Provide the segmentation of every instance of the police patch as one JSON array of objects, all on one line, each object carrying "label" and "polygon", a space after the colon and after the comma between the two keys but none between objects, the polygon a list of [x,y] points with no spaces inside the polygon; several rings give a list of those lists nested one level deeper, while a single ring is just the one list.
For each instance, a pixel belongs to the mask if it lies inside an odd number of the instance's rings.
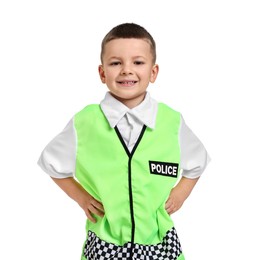
[{"label": "police patch", "polygon": [[150,173],[153,174],[161,175],[170,177],[177,178],[178,174],[178,166],[180,166],[176,163],[159,162],[157,161],[149,161],[149,163]]}]

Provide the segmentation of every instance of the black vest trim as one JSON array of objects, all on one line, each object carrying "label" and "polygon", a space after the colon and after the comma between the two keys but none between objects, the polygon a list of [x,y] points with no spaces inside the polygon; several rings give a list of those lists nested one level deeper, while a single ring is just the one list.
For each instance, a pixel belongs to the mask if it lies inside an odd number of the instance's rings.
[{"label": "black vest trim", "polygon": [[130,210],[130,214],[132,226],[131,235],[131,246],[129,249],[130,255],[130,259],[132,259],[133,250],[134,246],[135,228],[135,223],[134,214],[133,203],[132,184],[132,180],[131,175],[132,177],[131,164],[131,160],[145,132],[146,128],[146,126],[144,125],[140,133],[139,137],[136,142],[131,152],[129,151],[127,146],[124,141],[116,125],[115,130],[126,152],[129,158],[128,163],[128,180],[129,192]]}]

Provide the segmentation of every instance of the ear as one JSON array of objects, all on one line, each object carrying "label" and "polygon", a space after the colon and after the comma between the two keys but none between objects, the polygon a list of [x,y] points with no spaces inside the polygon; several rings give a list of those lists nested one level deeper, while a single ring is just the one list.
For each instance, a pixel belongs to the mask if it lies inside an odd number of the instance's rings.
[{"label": "ear", "polygon": [[151,72],[150,81],[152,83],[154,83],[157,77],[159,71],[159,67],[158,64],[154,64],[156,65],[153,65]]},{"label": "ear", "polygon": [[100,77],[102,83],[105,84],[106,80],[104,69],[103,70],[103,65],[99,65],[98,70]]}]

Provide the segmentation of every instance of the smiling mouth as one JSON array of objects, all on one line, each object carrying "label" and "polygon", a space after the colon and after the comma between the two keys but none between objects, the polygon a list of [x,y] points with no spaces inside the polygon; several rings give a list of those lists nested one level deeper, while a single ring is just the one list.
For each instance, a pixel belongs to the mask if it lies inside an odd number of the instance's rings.
[{"label": "smiling mouth", "polygon": [[136,85],[134,84],[138,82],[136,81],[117,81],[117,83],[122,85],[123,86],[131,86]]}]

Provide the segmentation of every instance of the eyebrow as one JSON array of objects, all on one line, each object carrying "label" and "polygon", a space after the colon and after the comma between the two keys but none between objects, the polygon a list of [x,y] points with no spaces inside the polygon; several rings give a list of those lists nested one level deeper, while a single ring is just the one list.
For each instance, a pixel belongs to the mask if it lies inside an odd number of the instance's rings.
[{"label": "eyebrow", "polygon": [[[111,56],[113,57],[109,57],[109,59],[123,59],[121,57],[115,56]],[[145,59],[145,57],[143,56],[135,56],[131,58],[133,59],[137,59],[141,58]]]}]

